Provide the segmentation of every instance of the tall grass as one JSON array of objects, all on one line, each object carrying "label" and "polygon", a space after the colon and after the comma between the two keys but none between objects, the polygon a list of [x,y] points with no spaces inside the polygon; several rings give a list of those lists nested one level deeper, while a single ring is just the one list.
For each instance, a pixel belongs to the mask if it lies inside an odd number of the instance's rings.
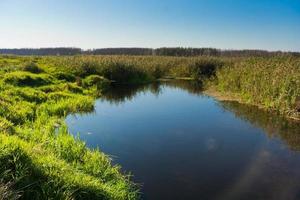
[{"label": "tall grass", "polygon": [[0,197],[6,199],[18,199],[21,195],[21,199],[136,199],[138,195],[136,186],[130,181],[130,177],[120,173],[120,166],[112,166],[110,158],[98,150],[87,149],[86,144],[70,134],[64,122],[64,117],[70,113],[92,111],[94,104],[94,98],[98,95],[100,90],[109,84],[108,80],[97,75],[85,76],[80,77],[81,85],[77,82],[76,78],[72,79],[72,73],[66,72],[58,77],[56,72],[50,70],[51,66],[44,66],[37,63],[27,65],[37,59],[32,57],[6,57],[5,67],[0,68],[0,183]]},{"label": "tall grass", "polygon": [[96,74],[117,82],[130,83],[142,83],[152,81],[166,76],[179,77],[192,77],[196,79],[200,78],[202,76],[206,76],[214,74],[215,70],[223,65],[229,59],[223,58],[224,59],[209,57],[194,57],[190,58],[184,57],[167,57],[145,56],[75,56],[71,57],[61,57],[57,58],[53,57],[47,57],[40,62],[43,64],[51,63],[52,68],[47,70],[67,72],[72,74],[75,76],[84,77],[88,75]]},{"label": "tall grass", "polygon": [[291,57],[275,57],[273,58],[249,58],[225,67],[217,71],[216,78],[216,85],[218,90],[227,93],[229,92],[241,98],[243,102],[259,105],[261,107],[277,111],[285,115],[299,117],[299,112],[298,108],[300,93],[300,59]]},{"label": "tall grass", "polygon": [[[1,56],[0,61],[0,189],[3,194],[8,194],[12,191],[21,191],[22,199],[135,199],[139,196],[136,188],[128,176],[121,173],[119,166],[113,166],[109,157],[98,150],[87,149],[86,144],[70,134],[64,122],[64,117],[70,113],[89,111],[93,109],[94,99],[105,91],[114,90],[110,83],[144,83],[162,78],[188,77],[201,82],[197,87],[201,87],[205,84],[226,94],[230,93],[248,103],[258,105],[265,108],[277,111],[288,116],[299,117],[300,103],[300,59],[292,57],[248,58],[181,57],[129,56],[79,56],[57,57],[29,57]],[[159,92],[156,88],[152,88],[154,92]],[[114,96],[114,92],[110,92],[111,96]],[[126,98],[131,98],[130,94],[126,96]]]}]

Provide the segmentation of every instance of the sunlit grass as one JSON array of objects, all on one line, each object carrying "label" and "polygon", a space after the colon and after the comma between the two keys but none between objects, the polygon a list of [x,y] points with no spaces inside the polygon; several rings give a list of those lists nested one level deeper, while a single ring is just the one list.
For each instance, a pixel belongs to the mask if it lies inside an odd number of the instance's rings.
[{"label": "sunlit grass", "polygon": [[217,71],[216,81],[218,90],[225,92],[230,92],[243,99],[244,102],[258,105],[261,107],[277,111],[285,115],[299,117],[299,112],[296,107],[297,100],[300,96],[300,59],[291,57],[277,57],[268,59],[260,58],[250,58],[225,67]]},{"label": "sunlit grass", "polygon": [[[30,63],[33,59],[32,57],[22,58],[9,57],[6,67],[0,69],[0,141],[0,196],[11,199],[18,198],[20,194],[23,199],[136,199],[138,195],[135,187],[126,175],[121,174],[120,167],[111,165],[111,159],[99,150],[89,150],[84,143],[70,134],[64,123],[64,117],[70,113],[93,111],[94,99],[102,88],[108,87],[109,81],[97,75],[85,77],[80,77],[80,82],[70,73],[49,73],[37,64]],[[23,62],[11,62],[19,59]]]},{"label": "sunlit grass", "polygon": [[[287,116],[299,116],[296,103],[300,96],[300,59],[292,57],[248,58],[186,57],[128,56],[102,56],[32,57],[0,56],[0,194],[11,195],[13,191],[17,191],[25,199],[134,199],[138,197],[137,189],[127,176],[120,172],[120,166],[112,166],[110,158],[97,149],[93,150],[87,148],[84,142],[68,133],[68,129],[64,123],[64,117],[71,113],[92,111],[94,107],[94,98],[101,96],[101,92],[109,90],[111,83],[141,84],[167,77],[171,78],[186,77],[198,81],[199,85],[213,86],[218,90],[225,93],[232,93],[247,103],[256,104],[264,108],[277,111]],[[11,196],[15,198],[19,196]]]}]

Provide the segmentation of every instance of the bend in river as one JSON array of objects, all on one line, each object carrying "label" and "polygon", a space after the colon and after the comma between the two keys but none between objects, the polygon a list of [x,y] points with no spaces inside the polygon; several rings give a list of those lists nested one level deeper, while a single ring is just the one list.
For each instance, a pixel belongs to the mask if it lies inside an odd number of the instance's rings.
[{"label": "bend in river", "polygon": [[300,124],[289,121],[272,113],[265,112],[254,107],[240,104],[235,102],[220,102],[201,93],[201,87],[198,83],[186,81],[177,81],[173,82],[165,82],[139,86],[115,86],[96,102],[94,113],[70,115],[66,120],[71,132],[76,136],[79,131],[81,140],[86,141],[87,145],[92,148],[98,147],[104,152],[112,156],[113,162],[122,166],[122,170],[133,173],[133,180],[142,185],[141,190],[143,199],[284,199],[300,199]]}]

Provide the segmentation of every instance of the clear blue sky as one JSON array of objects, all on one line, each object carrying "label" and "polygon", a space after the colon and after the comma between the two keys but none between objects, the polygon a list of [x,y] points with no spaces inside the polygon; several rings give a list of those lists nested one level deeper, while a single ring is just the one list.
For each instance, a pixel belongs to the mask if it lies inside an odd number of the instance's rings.
[{"label": "clear blue sky", "polygon": [[0,48],[41,47],[71,46],[84,48],[123,47],[160,47],[164,46],[203,47],[213,47],[227,49],[256,49],[300,51],[300,0],[0,0]]}]

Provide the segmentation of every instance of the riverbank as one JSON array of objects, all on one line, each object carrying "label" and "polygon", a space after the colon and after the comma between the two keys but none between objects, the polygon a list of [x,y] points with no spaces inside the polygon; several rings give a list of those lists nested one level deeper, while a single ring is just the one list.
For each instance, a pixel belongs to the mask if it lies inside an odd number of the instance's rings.
[{"label": "riverbank", "polygon": [[93,110],[95,98],[99,97],[105,91],[110,89],[112,83],[131,84],[139,84],[151,82],[165,78],[169,80],[182,77],[186,80],[201,80],[200,86],[216,89],[207,93],[220,99],[235,100],[278,112],[284,116],[297,118],[299,114],[297,100],[300,95],[300,59],[295,57],[253,58],[184,57],[134,56],[94,56],[38,57],[0,56],[0,63],[0,188],[7,188],[5,193],[20,194],[23,199],[41,199],[45,198],[62,199],[70,198],[77,199],[135,199],[139,197],[137,188],[128,175],[122,174],[119,166],[112,166],[110,158],[99,150],[88,149],[82,141],[70,135],[64,120],[67,114],[84,112]]},{"label": "riverbank", "polygon": [[[243,104],[252,105],[257,107],[262,110],[266,110],[267,109],[263,106],[258,104],[250,103],[246,101],[239,97],[239,95],[237,94],[222,92],[218,91],[215,87],[211,87],[206,89],[202,92],[206,95],[214,98],[219,101],[226,101],[239,102],[237,103]],[[297,122],[300,122],[300,117],[295,117],[287,115],[285,117],[288,119],[293,120]],[[268,111],[275,112],[276,112],[276,110],[270,110]]]},{"label": "riverbank", "polygon": [[111,159],[100,150],[87,148],[84,142],[70,134],[64,120],[67,114],[93,111],[95,98],[101,96],[101,92],[109,86],[110,81],[98,75],[89,75],[79,79],[69,73],[63,73],[51,70],[50,64],[42,66],[33,62],[31,57],[12,57],[0,59],[1,66],[0,71],[0,196],[9,199],[111,199],[119,200],[124,199],[138,199],[138,189],[131,181],[129,175],[121,173],[120,166],[111,164]]},{"label": "riverbank", "polygon": [[300,119],[300,59],[292,57],[273,57],[271,58],[247,58],[223,67],[217,70],[213,81],[208,84],[208,87],[212,87],[223,95],[228,96],[232,96],[241,102],[258,106],[264,109],[280,113],[280,114],[289,118]]}]

